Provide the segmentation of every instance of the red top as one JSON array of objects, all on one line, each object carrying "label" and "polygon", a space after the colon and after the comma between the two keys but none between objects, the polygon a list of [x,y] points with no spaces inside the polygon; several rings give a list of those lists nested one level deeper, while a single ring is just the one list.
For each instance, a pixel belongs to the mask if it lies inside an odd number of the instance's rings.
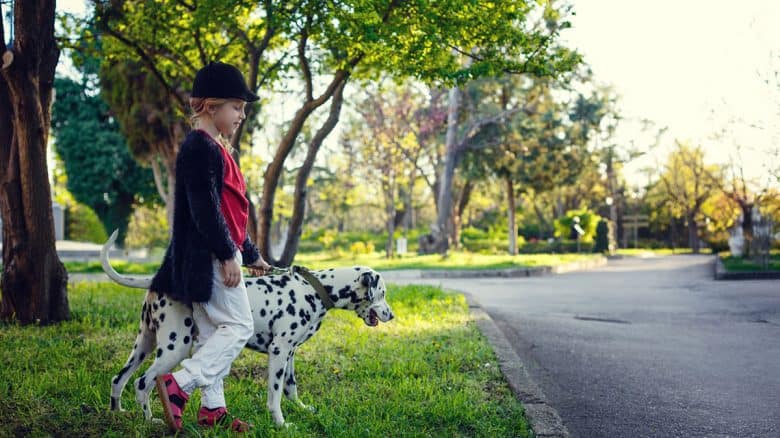
[{"label": "red top", "polygon": [[[220,208],[226,222],[231,238],[236,244],[239,250],[243,250],[243,245],[246,235],[246,228],[248,220],[248,212],[249,202],[245,195],[246,191],[246,184],[238,166],[225,147],[215,140],[220,147],[225,164],[223,186],[221,196],[221,204]],[[210,137],[211,137],[206,131],[200,130]]]}]

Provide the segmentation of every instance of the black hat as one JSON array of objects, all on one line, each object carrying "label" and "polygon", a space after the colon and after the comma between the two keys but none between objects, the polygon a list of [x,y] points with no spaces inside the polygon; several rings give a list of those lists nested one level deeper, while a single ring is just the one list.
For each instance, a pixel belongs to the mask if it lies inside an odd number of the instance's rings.
[{"label": "black hat", "polygon": [[260,98],[252,92],[247,86],[242,73],[235,67],[226,63],[212,61],[206,66],[200,69],[196,74],[193,84],[191,97],[204,98],[208,97],[219,98],[231,98],[240,99],[250,103],[256,101]]}]

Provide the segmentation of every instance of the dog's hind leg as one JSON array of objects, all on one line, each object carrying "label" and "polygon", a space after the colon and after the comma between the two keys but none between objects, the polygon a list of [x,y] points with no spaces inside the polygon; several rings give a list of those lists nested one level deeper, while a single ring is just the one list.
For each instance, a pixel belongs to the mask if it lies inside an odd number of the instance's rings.
[{"label": "dog's hind leg", "polygon": [[314,407],[305,405],[298,397],[297,389],[297,385],[294,368],[294,360],[295,350],[293,350],[285,368],[284,379],[284,393],[287,398],[295,403],[302,408],[314,412],[315,408]]},{"label": "dog's hind leg", "polygon": [[156,343],[155,360],[139,379],[135,380],[136,400],[141,406],[145,417],[148,421],[152,419],[151,409],[149,405],[149,394],[155,386],[155,379],[171,371],[185,358],[189,356],[192,343],[191,337],[194,330],[190,311],[177,302],[166,305],[165,309],[170,317],[166,320],[160,311],[155,315],[156,331]]},{"label": "dog's hind leg", "polygon": [[154,334],[145,326],[144,317],[146,306],[142,312],[142,318],[133,349],[123,368],[112,379],[111,386],[110,409],[116,411],[124,411],[121,406],[121,395],[127,382],[133,374],[139,367],[152,350],[154,346],[155,338]]}]

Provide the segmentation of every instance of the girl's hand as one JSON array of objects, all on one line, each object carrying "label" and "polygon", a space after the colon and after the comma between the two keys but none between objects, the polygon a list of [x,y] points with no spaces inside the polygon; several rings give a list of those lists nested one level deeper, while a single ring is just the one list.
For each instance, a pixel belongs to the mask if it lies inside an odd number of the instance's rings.
[{"label": "girl's hand", "polygon": [[266,274],[273,269],[266,261],[261,257],[251,265],[248,265],[247,267],[251,275],[256,276],[262,276]]},{"label": "girl's hand", "polygon": [[241,280],[241,268],[235,258],[232,258],[220,263],[223,280],[226,286],[232,288],[237,286]]}]

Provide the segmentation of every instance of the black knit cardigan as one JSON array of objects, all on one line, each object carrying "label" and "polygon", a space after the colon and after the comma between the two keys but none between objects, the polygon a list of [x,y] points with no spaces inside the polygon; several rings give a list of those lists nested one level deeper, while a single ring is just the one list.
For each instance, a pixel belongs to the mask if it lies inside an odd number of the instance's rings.
[{"label": "black knit cardigan", "polygon": [[[151,290],[187,304],[209,301],[212,292],[213,259],[226,260],[232,258],[238,248],[230,237],[227,225],[220,209],[225,163],[219,145],[205,132],[193,130],[187,136],[181,146],[176,159],[176,170],[172,237],[160,268],[153,278]],[[250,265],[259,258],[259,252],[247,234],[241,249],[243,265]]]}]

